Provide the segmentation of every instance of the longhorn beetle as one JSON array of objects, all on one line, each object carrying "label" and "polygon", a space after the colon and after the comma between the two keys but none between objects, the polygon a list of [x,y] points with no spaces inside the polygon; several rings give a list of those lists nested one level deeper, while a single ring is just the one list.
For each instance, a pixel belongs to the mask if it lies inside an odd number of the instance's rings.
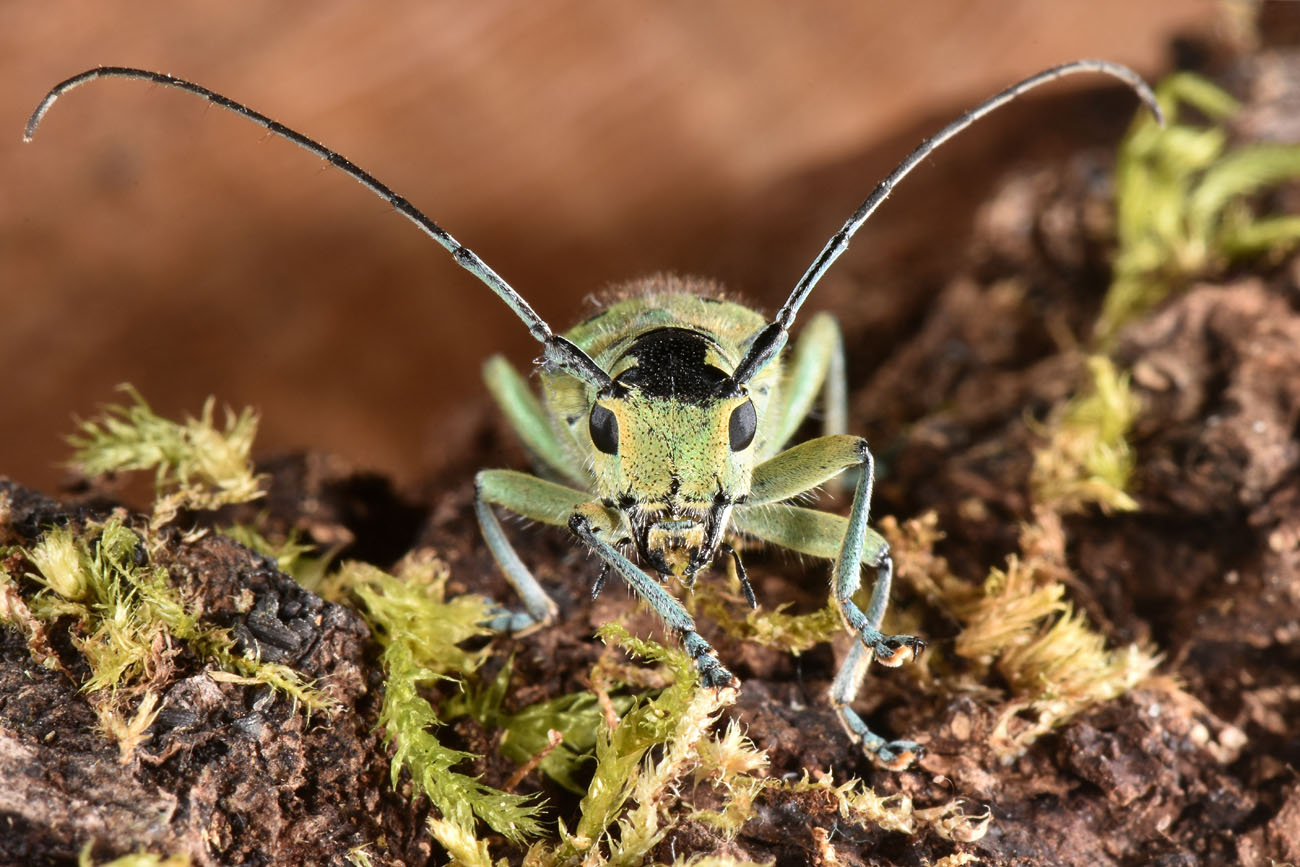
[{"label": "longhorn beetle", "polygon": [[[91,69],[56,85],[36,108],[25,129],[27,141],[58,97],[99,77],[139,79],[197,94],[260,125],[327,161],[389,203],[445,249],[510,307],[545,349],[540,362],[541,399],[504,359],[496,356],[485,365],[486,384],[507,419],[539,463],[545,478],[511,470],[485,470],[477,473],[475,509],[487,546],[524,603],[523,611],[496,608],[489,625],[516,634],[551,622],[558,610],[504,535],[495,508],[569,530],[603,561],[593,596],[614,571],[677,633],[708,689],[736,685],[681,604],[661,586],[672,575],[688,588],[720,554],[731,560],[751,607],[757,605],[732,540],[753,539],[831,561],[831,593],[846,628],[856,637],[831,686],[829,698],[850,737],[884,768],[903,769],[923,751],[916,742],[881,738],[850,708],[871,659],[895,667],[919,654],[926,644],[914,636],[881,634],[893,573],[886,540],[867,526],[875,462],[864,438],[846,434],[846,391],[842,337],[835,321],[826,313],[814,315],[788,352],[789,329],[814,286],[896,184],[936,148],[982,117],[1039,85],[1079,72],[1103,73],[1121,79],[1160,120],[1160,108],[1147,84],[1129,68],[1101,60],[1080,60],[1040,72],[988,99],[923,142],[888,175],[824,246],[772,320],[739,304],[719,298],[711,283],[657,277],[627,284],[627,297],[563,334],[556,334],[520,295],[476,255],[386,185],[347,159],[271,118],[199,85],[160,73],[120,66]],[[848,518],[794,505],[791,501],[847,471],[857,471]],[[820,395],[824,413],[823,436],[785,448]],[[876,570],[876,579],[865,612],[854,601],[863,564]]]}]

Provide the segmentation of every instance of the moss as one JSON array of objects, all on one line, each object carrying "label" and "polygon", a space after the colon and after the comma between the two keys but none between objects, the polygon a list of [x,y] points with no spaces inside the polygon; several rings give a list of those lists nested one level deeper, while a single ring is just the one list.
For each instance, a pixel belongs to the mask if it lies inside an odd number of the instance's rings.
[{"label": "moss", "polygon": [[218,532],[275,561],[277,569],[293,578],[299,585],[313,592],[320,594],[336,550],[318,556],[316,546],[301,541],[297,531],[292,531],[284,538],[278,541],[271,541],[253,525],[237,524],[220,528]]},{"label": "moss", "polygon": [[[1206,80],[1186,72],[1167,77],[1155,91],[1168,122],[1162,128],[1145,112],[1140,113],[1120,147],[1115,175],[1118,244],[1113,280],[1094,331],[1099,347],[1107,350],[1121,326],[1137,317],[1195,276],[1209,273],[1240,257],[1284,251],[1300,240],[1300,216],[1255,216],[1248,200],[1251,195],[1286,180],[1300,177],[1300,146],[1263,144],[1230,148],[1226,122],[1239,108],[1235,100]],[[1205,123],[1185,120],[1186,106],[1205,117]]]},{"label": "moss", "polygon": [[1116,698],[1151,676],[1161,659],[1151,647],[1135,644],[1113,650],[1066,598],[1067,584],[1073,580],[1065,561],[1066,540],[1059,515],[1041,506],[1035,513],[1036,521],[1021,528],[1020,552],[1009,557],[1005,568],[992,568],[982,585],[974,585],[952,574],[945,560],[932,551],[940,536],[933,513],[901,524],[887,519],[880,524],[895,551],[900,580],[911,583],[962,625],[952,652],[976,665],[970,672],[941,679],[953,690],[987,690],[991,672],[996,671],[1007,688],[999,707],[994,750],[1005,757],[1014,756],[1042,735],[1096,704]]},{"label": "moss", "polygon": [[191,861],[187,855],[181,854],[166,856],[145,852],[134,853],[117,858],[107,862],[96,863],[92,857],[93,843],[87,843],[82,849],[78,858],[78,867],[189,867]]},{"label": "moss", "polygon": [[69,438],[76,451],[70,465],[89,476],[126,471],[153,470],[156,478],[152,525],[155,529],[169,523],[181,509],[207,510],[250,501],[262,496],[259,477],[254,474],[250,454],[258,417],[248,408],[238,414],[226,409],[224,431],[214,422],[215,400],[209,397],[199,417],[177,423],[156,415],[138,392],[127,384],[118,387],[130,397],[129,404],[105,406],[100,418],[79,423],[79,433]]},{"label": "moss", "polygon": [[76,532],[69,526],[48,530],[25,555],[33,570],[25,575],[42,590],[26,603],[8,578],[3,583],[8,615],[25,630],[34,657],[47,663],[56,658],[45,643],[38,625],[67,618],[73,643],[85,659],[90,673],[80,686],[91,698],[105,733],[118,742],[125,761],[142,741],[159,708],[159,690],[170,676],[179,643],[217,666],[211,677],[270,685],[310,710],[331,710],[334,701],[287,666],[265,662],[239,654],[226,630],[204,624],[174,586],[165,567],[150,564],[145,539],[115,517],[101,525],[90,525]]},{"label": "moss", "polygon": [[697,689],[696,665],[682,651],[633,637],[621,626],[609,623],[598,632],[599,637],[644,660],[664,664],[673,680],[657,697],[640,702],[624,715],[615,728],[602,730],[596,746],[597,763],[592,780],[580,805],[581,816],[572,836],[563,833],[567,847],[575,854],[591,849],[617,818],[622,806],[631,795],[642,775],[641,761],[651,747],[669,740],[682,727],[698,726],[713,712],[722,707],[723,700],[718,692]]},{"label": "moss", "polygon": [[[560,844],[554,848],[541,842],[532,846],[524,863],[538,867],[575,863],[594,865],[640,865],[662,838],[682,821],[691,820],[709,824],[731,837],[754,812],[753,799],[767,781],[751,772],[764,770],[767,756],[755,748],[733,723],[720,738],[709,733],[719,712],[735,699],[735,689],[697,689],[696,665],[682,651],[632,637],[621,625],[609,624],[598,633],[606,641],[643,660],[661,665],[668,677],[665,687],[654,697],[643,696],[619,720],[604,719],[596,747],[597,765],[580,808],[581,814],[573,833],[560,824]],[[697,811],[681,797],[686,783],[707,784],[724,795],[722,810]],[[607,676],[612,669],[598,664],[593,681]]]},{"label": "moss", "polygon": [[841,820],[847,823],[860,825],[869,824],[891,831],[913,835],[926,828],[947,839],[959,842],[971,842],[984,837],[993,818],[988,810],[980,814],[967,814],[962,799],[955,799],[933,808],[917,808],[906,794],[879,795],[856,778],[837,786],[829,773],[814,782],[806,774],[802,780],[773,782],[771,789],[796,794],[810,794],[831,800]]},{"label": "moss", "polygon": [[[637,701],[632,696],[615,696],[604,701],[593,691],[580,691],[526,706],[512,713],[502,709],[513,671],[513,658],[506,663],[492,680],[484,685],[467,684],[463,695],[448,702],[443,711],[443,718],[448,721],[467,713],[489,731],[499,731],[498,748],[501,755],[520,765],[525,765],[540,755],[535,766],[539,771],[571,791],[581,794],[586,790],[578,781],[583,766],[594,760],[598,732],[608,713],[623,714]],[[559,734],[559,743],[552,746],[552,732]]]},{"label": "moss", "polygon": [[444,564],[430,558],[406,559],[394,576],[367,564],[348,561],[330,581],[335,590],[354,594],[382,649],[385,689],[379,716],[386,744],[392,746],[391,777],[395,787],[406,772],[419,793],[429,798],[439,815],[428,820],[430,831],[455,857],[468,864],[488,863],[485,845],[475,835],[476,818],[515,843],[541,832],[533,798],[501,792],[452,769],[473,755],[442,745],[433,732],[444,724],[431,703],[421,695],[421,689],[439,681],[463,677],[480,666],[486,650],[469,651],[459,646],[469,639],[489,633],[481,624],[490,616],[487,600],[469,594],[447,599],[445,593],[447,574]]},{"label": "moss", "polygon": [[373,867],[374,863],[369,850],[371,844],[364,844],[347,851],[346,860],[355,867]]},{"label": "moss", "polygon": [[1135,465],[1135,455],[1126,438],[1140,410],[1140,402],[1130,387],[1130,378],[1104,356],[1095,355],[1087,358],[1088,382],[1075,397],[1054,409],[1041,431],[1047,442],[1034,452],[1034,465],[1030,482],[1035,501],[1060,514],[1080,512],[1094,504],[1106,512],[1135,510],[1138,504],[1127,492]]},{"label": "moss", "polygon": [[787,613],[792,603],[781,603],[770,609],[748,610],[743,618],[735,617],[733,604],[708,592],[696,592],[697,610],[710,618],[731,638],[778,649],[798,655],[819,644],[832,640],[843,633],[843,620],[831,602],[817,611],[801,615]]}]

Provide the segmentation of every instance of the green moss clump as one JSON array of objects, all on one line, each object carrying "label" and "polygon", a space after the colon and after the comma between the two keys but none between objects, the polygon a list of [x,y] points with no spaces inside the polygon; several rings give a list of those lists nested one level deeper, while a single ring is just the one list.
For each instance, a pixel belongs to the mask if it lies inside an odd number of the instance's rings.
[{"label": "green moss clump", "polygon": [[975,665],[971,671],[944,679],[955,689],[988,692],[989,674],[995,670],[1009,689],[998,707],[999,722],[994,733],[994,751],[1007,758],[1018,754],[1038,738],[1087,709],[1120,696],[1151,676],[1162,659],[1151,647],[1139,643],[1113,649],[1066,598],[1071,575],[1066,564],[1066,540],[1059,514],[1041,506],[1035,513],[1035,522],[1021,528],[1020,554],[1009,556],[1006,568],[993,568],[982,585],[974,585],[953,574],[946,561],[932,550],[940,537],[934,513],[900,524],[888,518],[879,524],[894,550],[900,580],[911,583],[962,625],[952,650]]},{"label": "green moss clump", "polygon": [[157,529],[172,520],[180,509],[208,510],[249,501],[262,496],[259,477],[254,474],[250,454],[258,417],[248,408],[237,415],[227,408],[224,431],[214,423],[215,400],[209,397],[198,419],[187,418],[182,424],[157,416],[134,387],[123,385],[118,388],[129,396],[130,404],[106,406],[100,418],[79,423],[79,433],[69,438],[76,451],[70,465],[89,476],[132,470],[154,470],[156,494],[151,527]]},{"label": "green moss clump", "polygon": [[141,852],[125,855],[108,862],[103,862],[97,865],[92,857],[93,843],[87,843],[80,852],[78,860],[78,867],[189,867],[191,860],[186,854],[179,854],[166,856],[145,852]]},{"label": "green moss clump", "polygon": [[798,794],[807,794],[830,799],[841,819],[852,824],[872,824],[887,830],[912,835],[927,827],[940,836],[956,842],[970,842],[983,838],[991,823],[993,817],[989,811],[975,815],[967,814],[959,798],[931,808],[916,808],[908,794],[879,795],[855,778],[837,786],[829,773],[814,782],[805,774],[803,780],[772,782],[771,789]]},{"label": "green moss clump", "polygon": [[806,614],[788,614],[791,603],[781,603],[771,609],[748,610],[743,618],[737,618],[733,612],[734,606],[710,593],[704,592],[696,595],[698,610],[717,623],[729,637],[785,651],[798,655],[819,644],[827,642],[843,634],[843,620],[831,601],[817,611]]},{"label": "green moss clump", "polygon": [[[507,662],[490,682],[480,688],[468,683],[462,697],[449,701],[443,711],[444,719],[450,720],[466,713],[487,729],[501,731],[498,749],[503,756],[522,766],[540,756],[536,766],[539,771],[571,791],[580,794],[586,790],[577,780],[583,766],[593,760],[599,730],[608,713],[623,714],[637,701],[632,696],[615,696],[604,701],[594,692],[582,691],[526,706],[513,713],[506,712],[503,707],[513,671],[513,658]],[[551,732],[559,733],[560,743],[551,747]]]},{"label": "green moss clump", "polygon": [[[173,585],[165,567],[149,565],[145,539],[114,517],[101,526],[92,525],[79,534],[66,527],[49,529],[25,555],[35,570],[25,576],[43,589],[26,606],[35,621],[46,624],[70,617],[72,642],[85,658],[91,674],[80,687],[91,696],[105,732],[117,740],[126,759],[141,741],[158,710],[158,689],[169,676],[178,641],[220,669],[211,675],[267,684],[299,701],[309,710],[331,710],[334,701],[326,694],[304,682],[299,674],[286,666],[264,662],[237,653],[227,631],[203,623]],[[29,640],[35,655],[42,656],[41,648]],[[139,699],[135,712],[129,713],[129,705]]]},{"label": "green moss clump", "polygon": [[[1190,73],[1179,73],[1166,78],[1155,90],[1168,124],[1162,128],[1146,111],[1140,113],[1121,145],[1116,167],[1116,192],[1118,248],[1113,280],[1094,331],[1098,346],[1107,350],[1121,326],[1144,313],[1191,277],[1221,267],[1235,259],[1289,248],[1300,240],[1300,215],[1256,217],[1249,206],[1248,197],[1270,186],[1300,176],[1300,146],[1267,144],[1229,148],[1225,121],[1239,109],[1236,100],[1206,80]],[[1179,119],[1185,106],[1195,109],[1209,121],[1203,124]]]},{"label": "green moss clump", "polygon": [[[736,764],[729,773],[712,774],[721,750],[702,747],[719,711],[735,700],[735,689],[697,689],[697,666],[683,651],[633,637],[619,624],[609,624],[598,630],[599,637],[646,661],[663,665],[672,680],[656,697],[640,699],[613,727],[603,726],[596,744],[596,765],[591,782],[580,805],[581,815],[572,834],[560,826],[561,845],[551,852],[537,845],[529,853],[532,863],[543,866],[580,861],[587,864],[638,865],[667,832],[691,812],[680,808],[679,781],[698,771],[723,786],[733,783],[740,767],[752,768],[766,760]],[[602,852],[602,840],[607,840],[608,856]],[[623,810],[628,801],[636,803],[632,810]],[[762,756],[749,745],[751,755]],[[656,759],[649,758],[654,746]]]},{"label": "green moss clump", "polygon": [[256,527],[242,523],[218,529],[220,534],[231,538],[250,549],[275,560],[277,569],[293,578],[299,585],[319,595],[322,591],[329,568],[337,549],[318,555],[316,546],[300,541],[300,535],[293,530],[282,541],[274,542],[261,533]]},{"label": "green moss clump", "polygon": [[1042,430],[1048,441],[1035,451],[1033,469],[1030,482],[1035,502],[1061,514],[1080,512],[1093,504],[1106,512],[1135,510],[1138,504],[1127,491],[1135,465],[1135,455],[1126,437],[1140,410],[1140,403],[1130,386],[1130,376],[1119,372],[1110,360],[1099,354],[1087,358],[1089,382],[1078,394],[1052,412]]},{"label": "green moss clump", "polygon": [[490,616],[487,600],[468,594],[449,599],[445,598],[446,569],[437,560],[406,561],[396,577],[367,564],[348,561],[330,581],[337,589],[354,594],[381,647],[386,684],[378,721],[385,731],[385,742],[395,748],[391,764],[392,784],[396,786],[406,771],[418,791],[428,797],[440,815],[429,820],[430,831],[460,862],[490,864],[485,844],[475,836],[476,818],[515,843],[541,832],[534,798],[501,792],[452,769],[473,755],[441,745],[434,733],[443,723],[432,704],[420,694],[421,687],[469,674],[482,663],[486,651],[468,651],[460,646],[464,641],[490,633],[482,624]]}]

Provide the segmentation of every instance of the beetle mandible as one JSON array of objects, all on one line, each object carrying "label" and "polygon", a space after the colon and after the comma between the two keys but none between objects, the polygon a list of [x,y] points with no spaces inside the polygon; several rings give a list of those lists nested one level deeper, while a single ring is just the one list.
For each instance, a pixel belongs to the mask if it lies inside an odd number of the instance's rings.
[{"label": "beetle mandible", "polygon": [[[856,637],[832,684],[829,698],[847,732],[879,766],[904,769],[923,751],[913,740],[888,740],[872,732],[851,706],[871,658],[894,667],[920,654],[926,644],[915,636],[882,634],[893,569],[886,540],[868,526],[875,463],[865,439],[847,433],[843,343],[837,323],[825,312],[813,317],[790,349],[786,346],[794,320],[815,284],[901,179],[938,147],[968,126],[1032,88],[1071,74],[1096,71],[1120,79],[1161,119],[1151,88],[1131,69],[1105,60],[1078,60],[1037,73],[978,105],[923,142],[894,169],[828,241],[772,319],[724,298],[706,281],[657,277],[628,284],[627,297],[563,334],[556,334],[524,298],[471,251],[391,189],[344,157],[263,114],[201,86],[166,74],[128,67],[95,67],[56,85],[33,112],[24,135],[29,141],[49,108],[67,91],[98,78],[140,79],[199,95],[268,129],[322,158],[385,200],[451,253],[457,263],[482,281],[508,305],[545,349],[540,362],[541,400],[520,374],[498,355],[484,368],[489,391],[548,478],[511,470],[483,470],[476,477],[475,508],[485,542],[525,606],[520,612],[499,608],[489,625],[517,633],[547,625],[557,614],[555,605],[507,540],[494,509],[568,529],[603,562],[592,593],[599,593],[609,572],[617,573],[679,637],[707,689],[736,685],[684,607],[661,585],[672,575],[688,588],[720,554],[731,559],[751,607],[757,605],[732,540],[753,539],[831,561],[831,594],[847,629]],[[849,470],[857,474],[848,518],[796,505],[791,501]],[[824,435],[787,449],[786,445],[821,396]],[[863,565],[875,569],[876,577],[865,612],[854,601]]]}]

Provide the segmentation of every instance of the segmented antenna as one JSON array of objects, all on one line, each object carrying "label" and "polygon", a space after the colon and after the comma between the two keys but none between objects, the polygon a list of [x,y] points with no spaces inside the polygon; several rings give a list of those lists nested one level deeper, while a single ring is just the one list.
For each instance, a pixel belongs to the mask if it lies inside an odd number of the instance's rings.
[{"label": "segmented antenna", "polygon": [[1044,84],[1076,73],[1095,72],[1116,77],[1131,87],[1163,127],[1163,113],[1151,89],[1137,73],[1125,66],[1101,60],[1084,59],[1042,71],[1008,88],[964,114],[924,141],[889,174],[829,240],[797,283],[789,297],[770,323],[759,333],[735,372],[734,378],[737,384],[747,383],[776,356],[784,345],[797,312],[813,288],[832,264],[848,247],[853,236],[892,191],[895,185],[937,148],[975,122],[1030,90]]},{"label": "segmented antenna", "polygon": [[479,279],[507,304],[526,325],[533,337],[544,345],[546,362],[600,389],[610,387],[611,379],[585,352],[562,336],[556,335],[520,294],[483,262],[479,256],[459,242],[400,195],[346,158],[308,137],[242,104],[200,85],[169,75],[136,68],[105,66],[85,71],[58,84],[49,91],[28,119],[23,141],[31,141],[39,125],[56,100],[69,91],[100,78],[139,79],[201,96],[210,102],[256,123],[275,135],[288,140],[329,163],[387,202],[426,234],[451,253],[456,263]]}]

